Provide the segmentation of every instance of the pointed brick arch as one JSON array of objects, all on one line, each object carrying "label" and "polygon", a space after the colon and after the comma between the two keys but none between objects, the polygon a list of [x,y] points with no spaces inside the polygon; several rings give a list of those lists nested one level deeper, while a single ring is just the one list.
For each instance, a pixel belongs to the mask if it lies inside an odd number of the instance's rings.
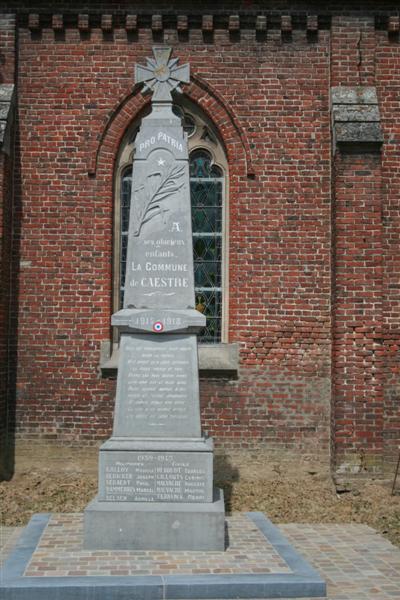
[{"label": "pointed brick arch", "polygon": [[[225,148],[228,160],[236,176],[252,175],[253,171],[250,148],[245,131],[238,121],[229,105],[204,81],[195,75],[190,85],[185,91],[185,95],[202,109],[207,116],[215,125]],[[90,146],[88,158],[88,175],[96,176],[101,172],[104,176],[107,171],[112,174],[115,158],[124,135],[130,125],[150,102],[150,98],[142,95],[137,85],[131,94],[118,102],[105,125],[103,125]]]},{"label": "pointed brick arch", "polygon": [[[185,90],[185,96],[202,111],[215,127],[225,151],[229,169],[228,173],[229,209],[227,221],[229,227],[238,217],[236,208],[246,188],[248,177],[253,174],[249,143],[244,130],[229,107],[224,103],[222,98],[212,90],[207,88],[205,83],[195,78]],[[149,102],[151,97],[142,95],[138,85],[130,95],[120,100],[112,112],[106,124],[97,132],[96,139],[88,149],[88,172],[93,181],[96,198],[102,198],[104,209],[110,218],[109,226],[109,233],[112,237],[112,226],[115,187],[114,183],[116,166],[120,148],[127,131],[134,121],[140,118]],[[110,283],[110,316],[112,309],[112,285],[113,259],[110,245],[106,248],[109,253]],[[227,266],[229,259],[229,250],[226,254]],[[225,295],[228,304],[229,295],[226,290]]]}]

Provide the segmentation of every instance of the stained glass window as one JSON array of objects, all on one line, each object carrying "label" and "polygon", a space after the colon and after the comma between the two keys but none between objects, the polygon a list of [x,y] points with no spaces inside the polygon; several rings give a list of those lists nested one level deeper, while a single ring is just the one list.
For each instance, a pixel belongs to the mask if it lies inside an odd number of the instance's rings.
[{"label": "stained glass window", "polygon": [[196,149],[190,155],[190,181],[192,212],[193,246],[194,260],[195,292],[195,307],[207,317],[207,326],[199,333],[199,341],[206,343],[216,343],[221,341],[222,301],[222,219],[223,197],[223,174],[221,169],[212,163],[211,154],[203,149]]},{"label": "stained glass window", "polygon": [[[221,341],[222,301],[222,217],[224,180],[222,170],[217,166],[212,164],[211,154],[206,149],[196,149],[190,155],[190,181],[192,212],[193,244],[195,287],[195,307],[207,317],[206,327],[199,333],[199,341],[205,343],[216,343]],[[132,176],[132,167],[124,170],[121,177],[120,198],[120,309],[123,305],[124,287],[127,255],[127,244]]]},{"label": "stained glass window", "polygon": [[129,224],[130,201],[131,197],[132,171],[132,167],[128,167],[122,172],[120,192],[120,262],[119,266],[120,270],[119,276],[120,288],[120,308],[123,308],[124,291],[127,255],[128,232]]}]

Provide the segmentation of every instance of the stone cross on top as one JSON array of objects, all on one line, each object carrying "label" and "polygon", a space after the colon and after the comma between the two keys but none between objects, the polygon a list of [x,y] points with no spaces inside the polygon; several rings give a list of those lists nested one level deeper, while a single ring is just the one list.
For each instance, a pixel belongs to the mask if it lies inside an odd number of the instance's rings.
[{"label": "stone cross on top", "polygon": [[146,90],[154,92],[152,100],[156,102],[172,102],[171,92],[175,90],[181,92],[180,83],[190,83],[189,64],[177,66],[179,58],[170,59],[172,49],[167,47],[153,47],[154,59],[146,58],[147,66],[135,65],[135,82],[144,84]]}]

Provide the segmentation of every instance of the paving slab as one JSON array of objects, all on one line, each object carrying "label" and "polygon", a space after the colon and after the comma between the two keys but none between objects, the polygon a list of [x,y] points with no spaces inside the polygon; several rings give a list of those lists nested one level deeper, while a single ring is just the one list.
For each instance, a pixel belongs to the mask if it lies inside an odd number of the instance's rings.
[{"label": "paving slab", "polygon": [[14,547],[24,527],[8,527],[0,525],[0,569],[8,556]]},{"label": "paving slab", "polygon": [[400,598],[400,549],[392,544],[369,526],[361,524],[317,524],[313,525],[295,524],[286,524],[279,527],[293,545],[318,570],[327,582],[329,600],[387,600]]},{"label": "paving slab", "polygon": [[[400,550],[367,525],[359,524],[284,524],[279,526],[280,530],[296,550],[316,568],[327,584],[328,600],[387,600],[400,598]],[[9,555],[23,528],[2,527],[0,531],[0,557]],[[286,563],[281,563],[277,553],[268,550],[269,568],[279,569],[281,575],[288,568]],[[243,560],[243,545],[235,556],[236,560]],[[70,515],[59,515],[60,521],[70,519]],[[259,534],[253,530],[251,534],[254,543]],[[51,534],[57,536],[57,526]],[[69,550],[73,544],[71,533]],[[33,567],[33,561],[27,568]],[[189,556],[184,559],[189,563]],[[72,515],[75,520],[76,525],[76,515]],[[241,520],[236,526],[240,527]],[[180,569],[184,568],[181,563]]]},{"label": "paving slab", "polygon": [[101,599],[173,599],[264,598],[323,597],[326,591],[325,583],[318,572],[314,569],[262,513],[238,513],[226,519],[226,551],[147,551],[84,550],[83,545],[83,519],[81,514],[42,514],[34,516],[19,538],[13,550],[4,564],[0,584],[0,596],[5,600],[44,600],[56,597],[60,600]]}]

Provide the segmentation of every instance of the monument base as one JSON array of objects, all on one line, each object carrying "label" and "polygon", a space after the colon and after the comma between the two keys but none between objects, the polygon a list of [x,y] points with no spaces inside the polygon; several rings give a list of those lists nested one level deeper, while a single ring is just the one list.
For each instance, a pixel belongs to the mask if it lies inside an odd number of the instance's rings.
[{"label": "monument base", "polygon": [[101,446],[99,454],[99,486],[97,500],[101,502],[118,502],[139,503],[144,502],[213,503],[213,441],[209,438],[160,438],[156,439],[136,438],[122,438],[112,437]]},{"label": "monument base", "polygon": [[102,502],[95,498],[84,510],[84,549],[123,550],[165,550],[174,551],[178,550],[221,551],[225,550],[225,516],[223,494],[222,490],[216,489],[213,503],[126,502]]},{"label": "monument base", "polygon": [[[276,527],[261,513],[237,513],[225,519],[229,545],[225,552],[171,552],[138,550],[134,552],[82,550],[82,514],[70,514],[37,514],[32,517],[0,573],[0,597],[4,600],[169,600],[208,600],[280,598],[320,598],[326,596],[326,585],[317,571],[305,560]],[[306,549],[317,563],[328,565],[327,574],[332,566],[332,543],[326,530],[299,527],[294,530],[295,543]],[[318,544],[308,544],[309,536],[317,536]],[[357,559],[357,552],[349,546],[349,550]],[[356,575],[362,571],[355,569]],[[351,581],[352,573],[347,580]]]}]

